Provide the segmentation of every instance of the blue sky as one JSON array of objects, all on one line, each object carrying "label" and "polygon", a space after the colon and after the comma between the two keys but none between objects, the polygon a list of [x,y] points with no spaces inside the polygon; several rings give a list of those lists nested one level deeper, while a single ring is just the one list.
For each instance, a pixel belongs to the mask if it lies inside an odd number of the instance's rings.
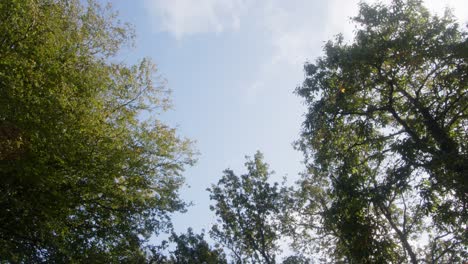
[{"label": "blue sky", "polygon": [[[300,100],[293,92],[304,78],[302,67],[305,61],[312,61],[321,54],[324,42],[339,33],[343,33],[346,39],[351,39],[353,27],[349,22],[349,18],[357,13],[357,0],[292,0],[288,1],[272,0],[143,0],[137,1],[117,0],[112,2],[114,10],[118,11],[122,20],[133,24],[137,35],[135,47],[122,53],[120,58],[129,64],[144,57],[150,57],[158,66],[158,73],[168,81],[168,86],[173,92],[174,109],[161,117],[165,122],[178,127],[180,135],[196,140],[196,147],[200,153],[198,164],[185,172],[187,186],[181,190],[182,198],[195,204],[186,213],[174,215],[174,226],[179,233],[192,226],[197,232],[203,228],[208,231],[215,219],[209,208],[209,196],[205,189],[220,178],[224,169],[231,168],[239,174],[244,172],[244,155],[253,155],[257,149],[263,152],[267,161],[276,173],[273,180],[279,181],[286,175],[290,184],[298,178],[298,173],[303,170],[302,155],[293,149],[292,144],[298,137],[305,109]],[[452,7],[459,20],[464,22],[468,20],[468,5],[462,0],[434,0],[425,2],[431,10],[441,13],[446,5]]]}]

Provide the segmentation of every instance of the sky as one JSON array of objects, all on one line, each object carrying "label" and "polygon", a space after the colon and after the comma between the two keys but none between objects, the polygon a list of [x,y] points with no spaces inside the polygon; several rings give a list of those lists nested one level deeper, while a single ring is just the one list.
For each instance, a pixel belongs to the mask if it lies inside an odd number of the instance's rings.
[{"label": "sky", "polygon": [[[299,97],[294,94],[295,89],[304,79],[303,66],[306,61],[313,61],[322,54],[323,44],[341,32],[347,41],[352,39],[354,26],[349,19],[358,13],[358,0],[137,0],[115,0],[111,3],[122,21],[130,22],[136,30],[135,47],[124,51],[120,57],[125,63],[133,63],[145,57],[151,58],[158,65],[158,75],[167,80],[168,87],[173,91],[172,98],[174,109],[160,116],[163,121],[178,128],[180,135],[195,140],[195,146],[199,153],[197,164],[185,171],[186,185],[181,191],[181,196],[184,200],[193,202],[187,213],[174,215],[173,221],[176,232],[183,232],[190,226],[197,232],[204,228],[207,232],[215,221],[215,215],[209,210],[210,200],[206,189],[219,180],[224,169],[231,168],[239,175],[244,173],[245,154],[252,156],[258,150],[264,153],[266,161],[275,172],[272,180],[280,182],[285,175],[290,183],[296,181],[304,167],[301,153],[295,150],[292,145],[299,137],[305,107]],[[468,22],[468,0],[428,0],[424,3],[431,11],[442,14],[446,6],[450,6],[461,23]]]}]

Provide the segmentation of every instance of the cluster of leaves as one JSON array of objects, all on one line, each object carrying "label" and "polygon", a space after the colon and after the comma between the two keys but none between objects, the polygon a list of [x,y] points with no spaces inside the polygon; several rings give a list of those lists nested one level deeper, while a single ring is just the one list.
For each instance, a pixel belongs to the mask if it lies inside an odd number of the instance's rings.
[{"label": "cluster of leaves", "polygon": [[161,251],[167,250],[168,244],[166,240],[159,247],[152,247],[151,253],[147,263],[162,264],[190,264],[194,263],[217,264],[228,264],[226,257],[222,249],[218,247],[212,248],[204,238],[204,231],[200,234],[194,234],[192,229],[190,227],[185,234],[178,235],[174,232],[168,240],[174,244],[175,244],[175,249],[168,254],[168,256]]},{"label": "cluster of leaves", "polygon": [[[218,223],[213,226],[210,232],[211,237],[231,252],[231,263],[263,263],[270,264],[277,263],[281,250],[281,246],[286,246],[286,241],[280,241],[287,236],[287,230],[292,227],[293,219],[288,215],[294,202],[291,193],[292,189],[271,181],[270,177],[273,173],[265,161],[262,153],[257,152],[252,159],[248,156],[245,165],[248,173],[238,176],[231,170],[227,169],[217,184],[208,189],[211,199],[215,203],[209,208],[216,213]],[[284,258],[281,263],[309,263],[310,259],[300,254]]]},{"label": "cluster of leaves", "polygon": [[131,43],[133,32],[127,25],[119,23],[111,12],[91,1],[84,5],[78,0],[61,1],[57,0],[8,0],[0,2],[0,251],[0,260],[15,262],[48,262],[85,263],[90,261],[108,263],[134,262],[144,257],[143,244],[152,234],[166,230],[170,225],[168,213],[183,210],[185,205],[178,197],[177,191],[183,181],[181,174],[185,166],[194,163],[190,142],[177,136],[176,131],[152,117],[169,107],[168,91],[161,82],[154,83],[155,66],[146,58],[133,67],[109,61],[125,43]]},{"label": "cluster of leaves", "polygon": [[[468,94],[467,35],[447,12],[444,17],[431,16],[419,0],[395,0],[389,6],[361,4],[359,15],[353,19],[358,25],[354,41],[347,45],[340,36],[325,45],[325,56],[305,65],[306,79],[296,92],[305,99],[308,109],[301,139],[297,145],[305,154],[309,170],[300,183],[297,205],[302,211],[302,221],[311,227],[298,230],[304,238],[315,238],[332,251],[336,261],[364,263],[385,262],[406,262],[453,263],[467,259],[468,148],[467,141]],[[428,236],[428,243],[421,242],[424,235]]]},{"label": "cluster of leaves", "polygon": [[219,225],[214,225],[211,231],[211,236],[216,240],[226,247],[232,252],[235,263],[275,263],[275,257],[278,251],[278,241],[280,237],[280,227],[279,216],[283,211],[281,200],[283,190],[279,187],[277,183],[271,184],[268,181],[271,173],[268,169],[268,165],[263,161],[263,157],[261,153],[257,151],[253,160],[249,159],[244,163],[249,173],[238,176],[231,170],[225,170],[223,176],[219,181],[217,185],[213,185],[208,191],[210,192],[210,197],[216,204],[210,207],[216,214],[218,218]]}]

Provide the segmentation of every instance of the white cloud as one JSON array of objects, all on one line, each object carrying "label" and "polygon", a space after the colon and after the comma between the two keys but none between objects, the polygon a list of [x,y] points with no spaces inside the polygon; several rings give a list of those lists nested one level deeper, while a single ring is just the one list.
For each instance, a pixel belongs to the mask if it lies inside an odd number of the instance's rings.
[{"label": "white cloud", "polygon": [[[262,19],[263,30],[267,32],[272,50],[272,55],[260,67],[258,77],[251,85],[247,85],[247,90],[245,94],[248,103],[254,103],[256,98],[251,98],[254,96],[260,98],[262,93],[277,85],[279,75],[291,89],[302,81],[302,66],[306,60],[311,60],[320,55],[324,43],[329,37],[329,32],[333,32],[331,36],[340,32],[336,25],[343,25],[347,23],[349,16],[329,15],[330,2],[336,2],[337,0],[327,2],[318,0],[312,1],[292,0],[287,2],[279,0],[271,0],[260,9],[263,9],[258,18]],[[290,89],[286,92],[290,93]]]},{"label": "white cloud", "polygon": [[[266,36],[266,40],[260,40],[272,49],[271,56],[259,66],[258,78],[246,86],[245,96],[249,102],[254,102],[256,97],[260,96],[262,91],[274,84],[274,75],[286,70],[296,69],[300,72],[303,63],[307,60],[313,60],[320,55],[324,42],[341,32],[347,41],[352,39],[354,26],[349,19],[357,14],[359,0],[291,0],[287,1],[277,0],[263,0],[259,1],[249,0],[144,0],[157,30],[168,32],[178,39],[195,34],[208,33],[218,33],[233,30],[239,30],[243,20],[259,26],[254,29],[260,31],[258,36]],[[464,0],[425,0],[425,5],[433,12],[442,14],[446,6],[453,8],[454,13],[462,22],[466,22],[468,18],[468,2]],[[378,0],[367,0],[368,3],[383,2]],[[387,4],[391,0],[382,0]]]},{"label": "white cloud", "polygon": [[[348,40],[352,40],[353,36],[354,25],[350,19],[358,14],[358,4],[361,0],[351,0],[307,1],[293,0],[289,1],[271,0],[264,1],[262,18],[264,23],[264,28],[270,37],[273,48],[273,53],[269,60],[265,61],[261,68],[258,79],[254,81],[252,85],[247,86],[252,91],[248,91],[247,96],[260,95],[262,91],[274,84],[275,80],[271,77],[285,69],[293,67],[299,71],[306,60],[313,60],[321,54],[324,42],[331,39],[340,32]],[[427,0],[423,3],[431,11],[441,15],[447,6],[453,9],[454,15],[462,22],[466,22],[468,18],[468,2],[464,0]],[[383,2],[388,4],[391,0],[366,0],[367,3]],[[247,101],[254,102],[252,97]]]},{"label": "white cloud", "polygon": [[323,20],[326,17],[322,15],[325,8],[324,4],[317,1],[289,1],[285,7],[283,1],[272,1],[264,8],[263,17],[263,22],[264,28],[268,33],[270,37],[272,45],[274,49],[271,64],[287,63],[293,65],[297,65],[297,63],[302,63],[305,58],[306,54],[311,52],[311,49],[320,47],[320,37],[316,35],[321,31]]},{"label": "white cloud", "polygon": [[[285,43],[290,42],[295,48],[303,40],[307,41],[308,35],[302,35],[307,31],[321,31],[326,33],[328,37],[340,32],[350,36],[353,28],[348,19],[357,13],[359,0],[331,0],[327,1],[317,0],[292,0],[288,1],[272,0],[255,1],[251,0],[145,0],[145,4],[157,30],[169,32],[177,38],[202,33],[217,33],[225,31],[239,29],[242,20],[247,15],[264,22],[266,30],[271,32],[273,36],[281,35],[281,39],[276,38],[272,40]],[[464,0],[425,0],[424,4],[433,12],[442,14],[447,6],[453,9],[455,16],[464,23],[468,20],[468,2]],[[364,2],[374,3],[380,0],[368,0]],[[320,21],[315,21],[317,17],[321,17]],[[314,37],[322,37],[325,35],[321,34]],[[383,0],[387,3],[391,0]]]},{"label": "white cloud", "polygon": [[145,2],[148,12],[150,13],[153,25],[158,30],[168,32],[178,39],[187,36],[202,33],[217,33],[229,30],[235,30],[239,28],[240,24],[240,19],[246,4],[244,0],[146,0]]}]

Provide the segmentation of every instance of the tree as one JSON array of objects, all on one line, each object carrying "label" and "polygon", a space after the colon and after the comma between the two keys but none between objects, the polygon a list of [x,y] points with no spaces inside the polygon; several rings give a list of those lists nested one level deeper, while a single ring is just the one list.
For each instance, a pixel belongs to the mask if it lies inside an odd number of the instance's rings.
[{"label": "tree", "polygon": [[283,210],[281,200],[282,192],[277,183],[271,184],[268,181],[271,174],[268,170],[268,165],[263,162],[263,155],[258,151],[252,160],[247,157],[246,167],[249,172],[239,177],[231,170],[225,170],[223,176],[217,184],[208,189],[211,198],[216,203],[209,208],[217,214],[219,225],[214,225],[210,233],[213,239],[232,251],[235,263],[275,263],[276,254],[279,249],[277,242],[280,236],[280,228],[279,215]]},{"label": "tree", "polygon": [[370,5],[364,3],[360,5],[359,15],[353,19],[357,24],[354,42],[346,44],[341,36],[325,45],[325,56],[305,65],[306,79],[296,92],[305,100],[308,109],[301,138],[297,146],[304,152],[308,166],[308,172],[301,182],[296,202],[304,213],[301,221],[309,227],[301,229],[333,251],[335,262],[369,263],[374,262],[447,263],[460,262],[468,257],[467,224],[468,179],[467,118],[468,114],[467,81],[468,74],[467,55],[467,33],[459,27],[448,11],[443,17],[432,16],[418,0],[396,0],[387,6],[382,4]]},{"label": "tree", "polygon": [[193,233],[193,231],[189,228],[186,234],[182,234],[178,236],[177,234],[173,233],[170,240],[176,244],[176,249],[172,252],[171,257],[171,263],[180,264],[202,263],[209,264],[228,264],[224,253],[222,249],[218,248],[212,249],[209,244],[205,241],[204,236],[204,232],[198,235]]},{"label": "tree", "polygon": [[310,261],[309,259],[302,256],[289,256],[283,260],[282,264],[306,264],[310,263]]},{"label": "tree", "polygon": [[121,47],[132,40],[133,34],[128,26],[117,21],[114,14],[92,1],[83,6],[79,0],[30,0],[20,1],[8,0],[0,2],[0,105],[0,261],[24,263],[43,262],[85,263],[90,261],[108,263],[137,262],[144,257],[143,243],[152,235],[165,231],[170,225],[169,213],[183,210],[185,205],[178,197],[177,191],[183,182],[182,172],[184,167],[193,163],[191,143],[178,137],[175,130],[158,121],[155,116],[169,107],[168,92],[163,83],[154,79],[155,66],[146,58],[134,66],[111,62]]},{"label": "tree", "polygon": [[[174,231],[169,238],[169,242],[165,240],[160,244],[156,246],[151,244],[147,249],[146,263],[161,264],[190,264],[194,263],[215,264],[227,264],[226,256],[222,248],[217,245],[213,248],[204,238],[205,234],[203,230],[201,234],[194,234],[191,228],[188,228],[187,233],[178,235]],[[175,249],[167,253],[170,246],[171,243]]]}]

